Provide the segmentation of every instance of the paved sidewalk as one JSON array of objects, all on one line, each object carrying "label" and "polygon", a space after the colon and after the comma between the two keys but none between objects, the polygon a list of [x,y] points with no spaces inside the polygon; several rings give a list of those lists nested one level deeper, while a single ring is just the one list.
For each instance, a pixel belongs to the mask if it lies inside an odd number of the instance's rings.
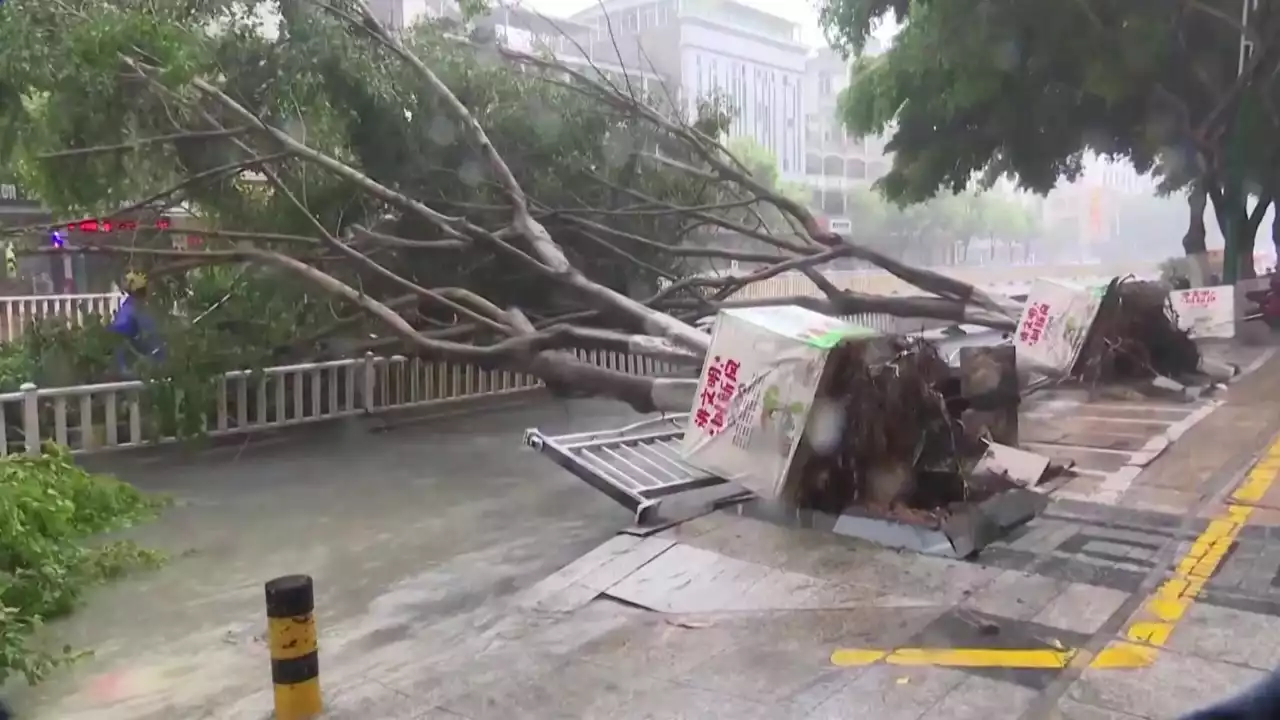
[{"label": "paved sidewalk", "polygon": [[613,534],[627,522],[626,512],[518,444],[519,431],[531,425],[561,432],[624,424],[626,416],[605,403],[563,403],[372,435],[342,432],[259,450],[224,449],[178,468],[154,462],[120,467],[132,481],[178,492],[183,506],[142,538],[177,551],[171,568],[106,590],[58,633],[78,646],[98,647],[98,657],[38,692],[16,698],[29,720],[257,720],[271,715],[260,583],[277,573],[312,572],[320,587],[321,673],[331,720],[648,719],[818,720],[839,719],[1123,720],[1168,718],[1242,687],[1280,663],[1280,464],[1260,461],[1277,428],[1280,360],[1235,383],[1217,406],[1119,491],[1103,497],[1079,482],[1076,499],[1056,501],[1045,514],[969,562],[931,558],[717,512],[647,538]]}]

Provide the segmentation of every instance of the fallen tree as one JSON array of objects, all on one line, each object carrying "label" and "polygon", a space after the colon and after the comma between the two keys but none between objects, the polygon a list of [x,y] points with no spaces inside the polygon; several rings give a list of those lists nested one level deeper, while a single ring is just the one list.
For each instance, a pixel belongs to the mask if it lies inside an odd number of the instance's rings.
[{"label": "fallen tree", "polygon": [[[640,377],[578,361],[566,349],[621,351],[694,366],[700,363],[710,340],[691,321],[736,303],[732,295],[749,283],[792,270],[808,276],[822,295],[796,301],[831,315],[878,312],[1012,329],[1010,304],[950,277],[903,263],[823,229],[805,206],[761,184],[717,139],[730,118],[712,102],[687,119],[625,80],[456,37],[430,26],[409,37],[387,32],[361,3],[348,0],[177,4],[163,9],[119,3],[9,1],[0,7],[0,98],[7,150],[24,177],[66,220],[156,212],[182,204],[203,221],[203,228],[132,233],[127,238],[76,238],[66,248],[26,247],[29,253],[103,253],[164,275],[212,264],[251,264],[311,286],[340,306],[360,311],[417,354],[533,373],[562,394],[615,397],[640,410],[687,410],[693,386],[689,380]],[[817,269],[836,258],[854,258],[873,264],[923,290],[927,298],[882,298],[836,288]],[[684,237],[711,226],[757,241],[759,251],[688,245]],[[767,264],[746,278],[694,275],[697,265],[716,259]],[[275,35],[260,30],[263,9],[279,11],[280,23]],[[770,227],[763,218],[766,206],[788,221],[785,228]],[[173,236],[202,236],[199,248],[173,246]]]}]

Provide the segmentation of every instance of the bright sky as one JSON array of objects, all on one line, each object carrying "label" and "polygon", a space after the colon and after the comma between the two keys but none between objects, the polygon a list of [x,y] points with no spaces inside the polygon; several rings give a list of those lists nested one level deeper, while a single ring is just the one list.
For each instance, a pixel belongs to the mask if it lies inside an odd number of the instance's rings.
[{"label": "bright sky", "polygon": [[[818,14],[815,6],[808,0],[738,0],[742,3],[801,24],[803,41],[812,46],[818,46],[825,43],[817,23]],[[595,0],[523,0],[523,4],[547,15],[567,16],[595,4]],[[890,37],[892,33],[880,32],[876,35],[881,38]]]}]

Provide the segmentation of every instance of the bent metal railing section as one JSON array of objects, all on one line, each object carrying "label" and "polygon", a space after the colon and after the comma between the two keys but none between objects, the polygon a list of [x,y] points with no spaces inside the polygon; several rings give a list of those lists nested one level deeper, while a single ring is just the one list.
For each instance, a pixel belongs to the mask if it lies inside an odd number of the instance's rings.
[{"label": "bent metal railing section", "polygon": [[[202,413],[203,433],[215,437],[271,430],[353,416],[417,408],[541,389],[542,383],[531,375],[501,370],[486,370],[475,366],[394,356],[389,358],[370,356],[362,358],[231,372],[219,380],[213,404]],[[177,432],[161,428],[165,418],[149,416],[143,400],[146,387],[142,381],[131,381],[43,389],[27,383],[20,391],[0,394],[0,456],[15,452],[38,453],[44,441],[53,441],[77,454],[132,448],[177,440]],[[607,352],[579,351],[580,360],[636,375],[656,376],[674,374],[676,367],[648,358]]]}]

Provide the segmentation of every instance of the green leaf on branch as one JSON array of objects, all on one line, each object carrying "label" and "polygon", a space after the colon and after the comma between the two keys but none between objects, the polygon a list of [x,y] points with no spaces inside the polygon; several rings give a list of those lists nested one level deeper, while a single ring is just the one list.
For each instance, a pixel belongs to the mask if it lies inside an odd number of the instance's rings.
[{"label": "green leaf on branch", "polygon": [[32,644],[32,636],[45,622],[73,612],[87,589],[137,569],[154,568],[163,562],[163,556],[124,539],[101,543],[95,537],[154,518],[169,502],[167,498],[148,496],[128,485],[107,476],[90,473],[76,465],[65,451],[51,446],[41,457],[11,456],[0,459],[0,683],[14,673],[35,684],[57,666],[85,656],[68,648],[54,653]]}]

